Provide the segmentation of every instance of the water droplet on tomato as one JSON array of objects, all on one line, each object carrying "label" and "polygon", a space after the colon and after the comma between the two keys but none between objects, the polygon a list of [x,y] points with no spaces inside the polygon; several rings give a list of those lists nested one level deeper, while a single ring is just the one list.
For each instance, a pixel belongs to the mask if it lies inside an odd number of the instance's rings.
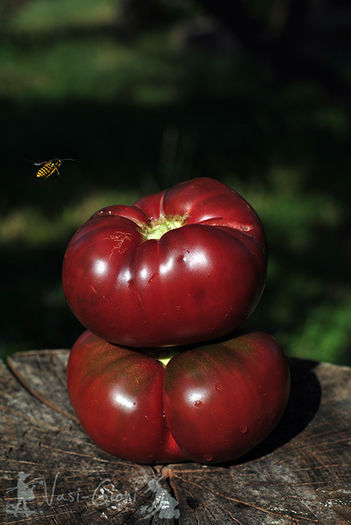
[{"label": "water droplet on tomato", "polygon": [[194,402],[194,406],[199,407],[201,407],[203,403],[202,402],[201,400],[197,400]]},{"label": "water droplet on tomato", "polygon": [[242,434],[246,434],[248,431],[248,429],[246,425],[240,425],[240,431]]},{"label": "water droplet on tomato", "polygon": [[219,384],[218,383],[215,387],[216,390],[220,392],[223,391],[223,385]]},{"label": "water droplet on tomato", "polygon": [[148,279],[148,284],[151,284],[152,281],[156,275],[156,273],[151,274],[153,275]]},{"label": "water droplet on tomato", "polygon": [[147,421],[149,418],[147,415],[144,415],[144,419]]}]

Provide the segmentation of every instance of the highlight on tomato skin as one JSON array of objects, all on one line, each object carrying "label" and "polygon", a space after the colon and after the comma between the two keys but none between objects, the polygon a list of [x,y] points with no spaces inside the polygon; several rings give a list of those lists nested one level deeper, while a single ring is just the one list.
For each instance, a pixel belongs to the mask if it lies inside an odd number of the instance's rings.
[{"label": "highlight on tomato skin", "polygon": [[269,435],[280,419],[285,409],[290,394],[290,373],[285,359],[274,338],[261,332],[255,332],[214,344],[210,344],[186,352],[172,359],[166,370],[164,389],[164,407],[168,423],[175,439],[192,459],[199,462],[223,462],[238,458],[251,450]]},{"label": "highlight on tomato skin", "polygon": [[71,403],[82,426],[98,446],[115,456],[122,457],[138,463],[156,463],[165,456],[174,462],[185,459],[169,432],[163,414],[163,384],[164,368],[160,362],[145,355],[128,349],[111,345],[87,330],[77,340],[71,351],[67,368],[67,385]]},{"label": "highlight on tomato skin", "polygon": [[102,338],[116,344],[138,348],[188,345],[215,339],[233,331],[252,313],[260,298],[264,287],[266,274],[266,243],[262,225],[255,211],[238,193],[216,180],[207,178],[198,178],[180,184],[156,194],[146,196],[131,206],[114,205],[98,211],[75,233],[64,256],[62,279],[65,297],[73,313],[84,326]]},{"label": "highlight on tomato skin", "polygon": [[290,388],[290,374],[284,355],[274,339],[265,333],[255,332],[225,340],[221,343],[200,345],[189,350],[176,352],[165,367],[158,359],[142,352],[108,343],[87,330],[78,339],[72,349],[67,366],[67,379],[69,396],[76,414],[86,432],[98,446],[113,455],[136,462],[149,464],[194,461],[202,463],[215,463],[235,460],[251,450],[271,433],[283,414],[288,400]]}]

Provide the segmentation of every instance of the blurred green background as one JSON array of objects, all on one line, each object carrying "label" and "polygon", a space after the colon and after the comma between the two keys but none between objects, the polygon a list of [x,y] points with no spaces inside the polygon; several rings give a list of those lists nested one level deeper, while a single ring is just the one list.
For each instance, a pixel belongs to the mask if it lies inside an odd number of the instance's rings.
[{"label": "blurred green background", "polygon": [[[1,357],[27,349],[70,347],[83,329],[67,308],[61,288],[61,267],[64,251],[75,229],[95,211],[107,204],[132,203],[141,196],[195,176],[215,177],[236,189],[253,205],[264,223],[269,245],[269,270],[265,294],[246,326],[272,332],[289,355],[351,365],[350,199],[351,7],[347,1],[255,0],[244,2],[204,1],[162,0],[74,0],[0,0],[0,84],[1,152],[0,231],[2,308],[0,334]],[[62,176],[55,175],[44,181],[36,181],[33,162],[57,157],[73,157],[76,161],[63,163]]]}]

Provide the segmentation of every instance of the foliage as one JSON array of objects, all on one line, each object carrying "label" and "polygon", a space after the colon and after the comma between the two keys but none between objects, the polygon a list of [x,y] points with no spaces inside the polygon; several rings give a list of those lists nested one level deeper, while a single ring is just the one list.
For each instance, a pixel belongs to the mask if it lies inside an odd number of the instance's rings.
[{"label": "foliage", "polygon": [[[32,348],[69,347],[82,329],[65,306],[60,281],[61,263],[65,248],[74,230],[96,210],[108,204],[133,202],[138,196],[195,176],[211,176],[225,181],[240,191],[253,205],[264,222],[270,250],[270,263],[266,291],[246,327],[262,329],[274,334],[290,355],[351,364],[351,315],[349,266],[351,256],[349,198],[349,154],[350,108],[344,99],[334,98],[319,79],[296,77],[287,81],[242,46],[231,34],[219,28],[201,7],[179,1],[166,8],[160,0],[148,23],[134,20],[128,24],[122,1],[104,0],[100,2],[27,0],[6,11],[3,4],[2,42],[0,48],[0,108],[3,122],[1,141],[2,175],[0,241],[2,256],[2,290],[4,309],[1,322],[1,354]],[[47,159],[53,156],[74,157],[76,162],[63,164],[61,177],[55,176],[38,183],[30,161]],[[270,18],[257,1],[252,11],[261,21]],[[333,57],[333,65],[345,74],[345,63],[338,55]]]}]

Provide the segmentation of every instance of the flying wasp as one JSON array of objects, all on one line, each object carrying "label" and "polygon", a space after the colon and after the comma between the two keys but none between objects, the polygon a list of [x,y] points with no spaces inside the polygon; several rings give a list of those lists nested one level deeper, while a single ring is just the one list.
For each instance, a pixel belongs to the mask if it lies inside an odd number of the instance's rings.
[{"label": "flying wasp", "polygon": [[48,178],[56,172],[60,174],[59,168],[62,166],[62,162],[65,161],[70,160],[68,161],[72,161],[75,159],[67,158],[62,159],[54,157],[56,158],[51,159],[47,161],[38,162],[34,162],[35,167],[36,166],[41,166],[43,167],[39,168],[36,174],[37,179],[46,179]]}]

